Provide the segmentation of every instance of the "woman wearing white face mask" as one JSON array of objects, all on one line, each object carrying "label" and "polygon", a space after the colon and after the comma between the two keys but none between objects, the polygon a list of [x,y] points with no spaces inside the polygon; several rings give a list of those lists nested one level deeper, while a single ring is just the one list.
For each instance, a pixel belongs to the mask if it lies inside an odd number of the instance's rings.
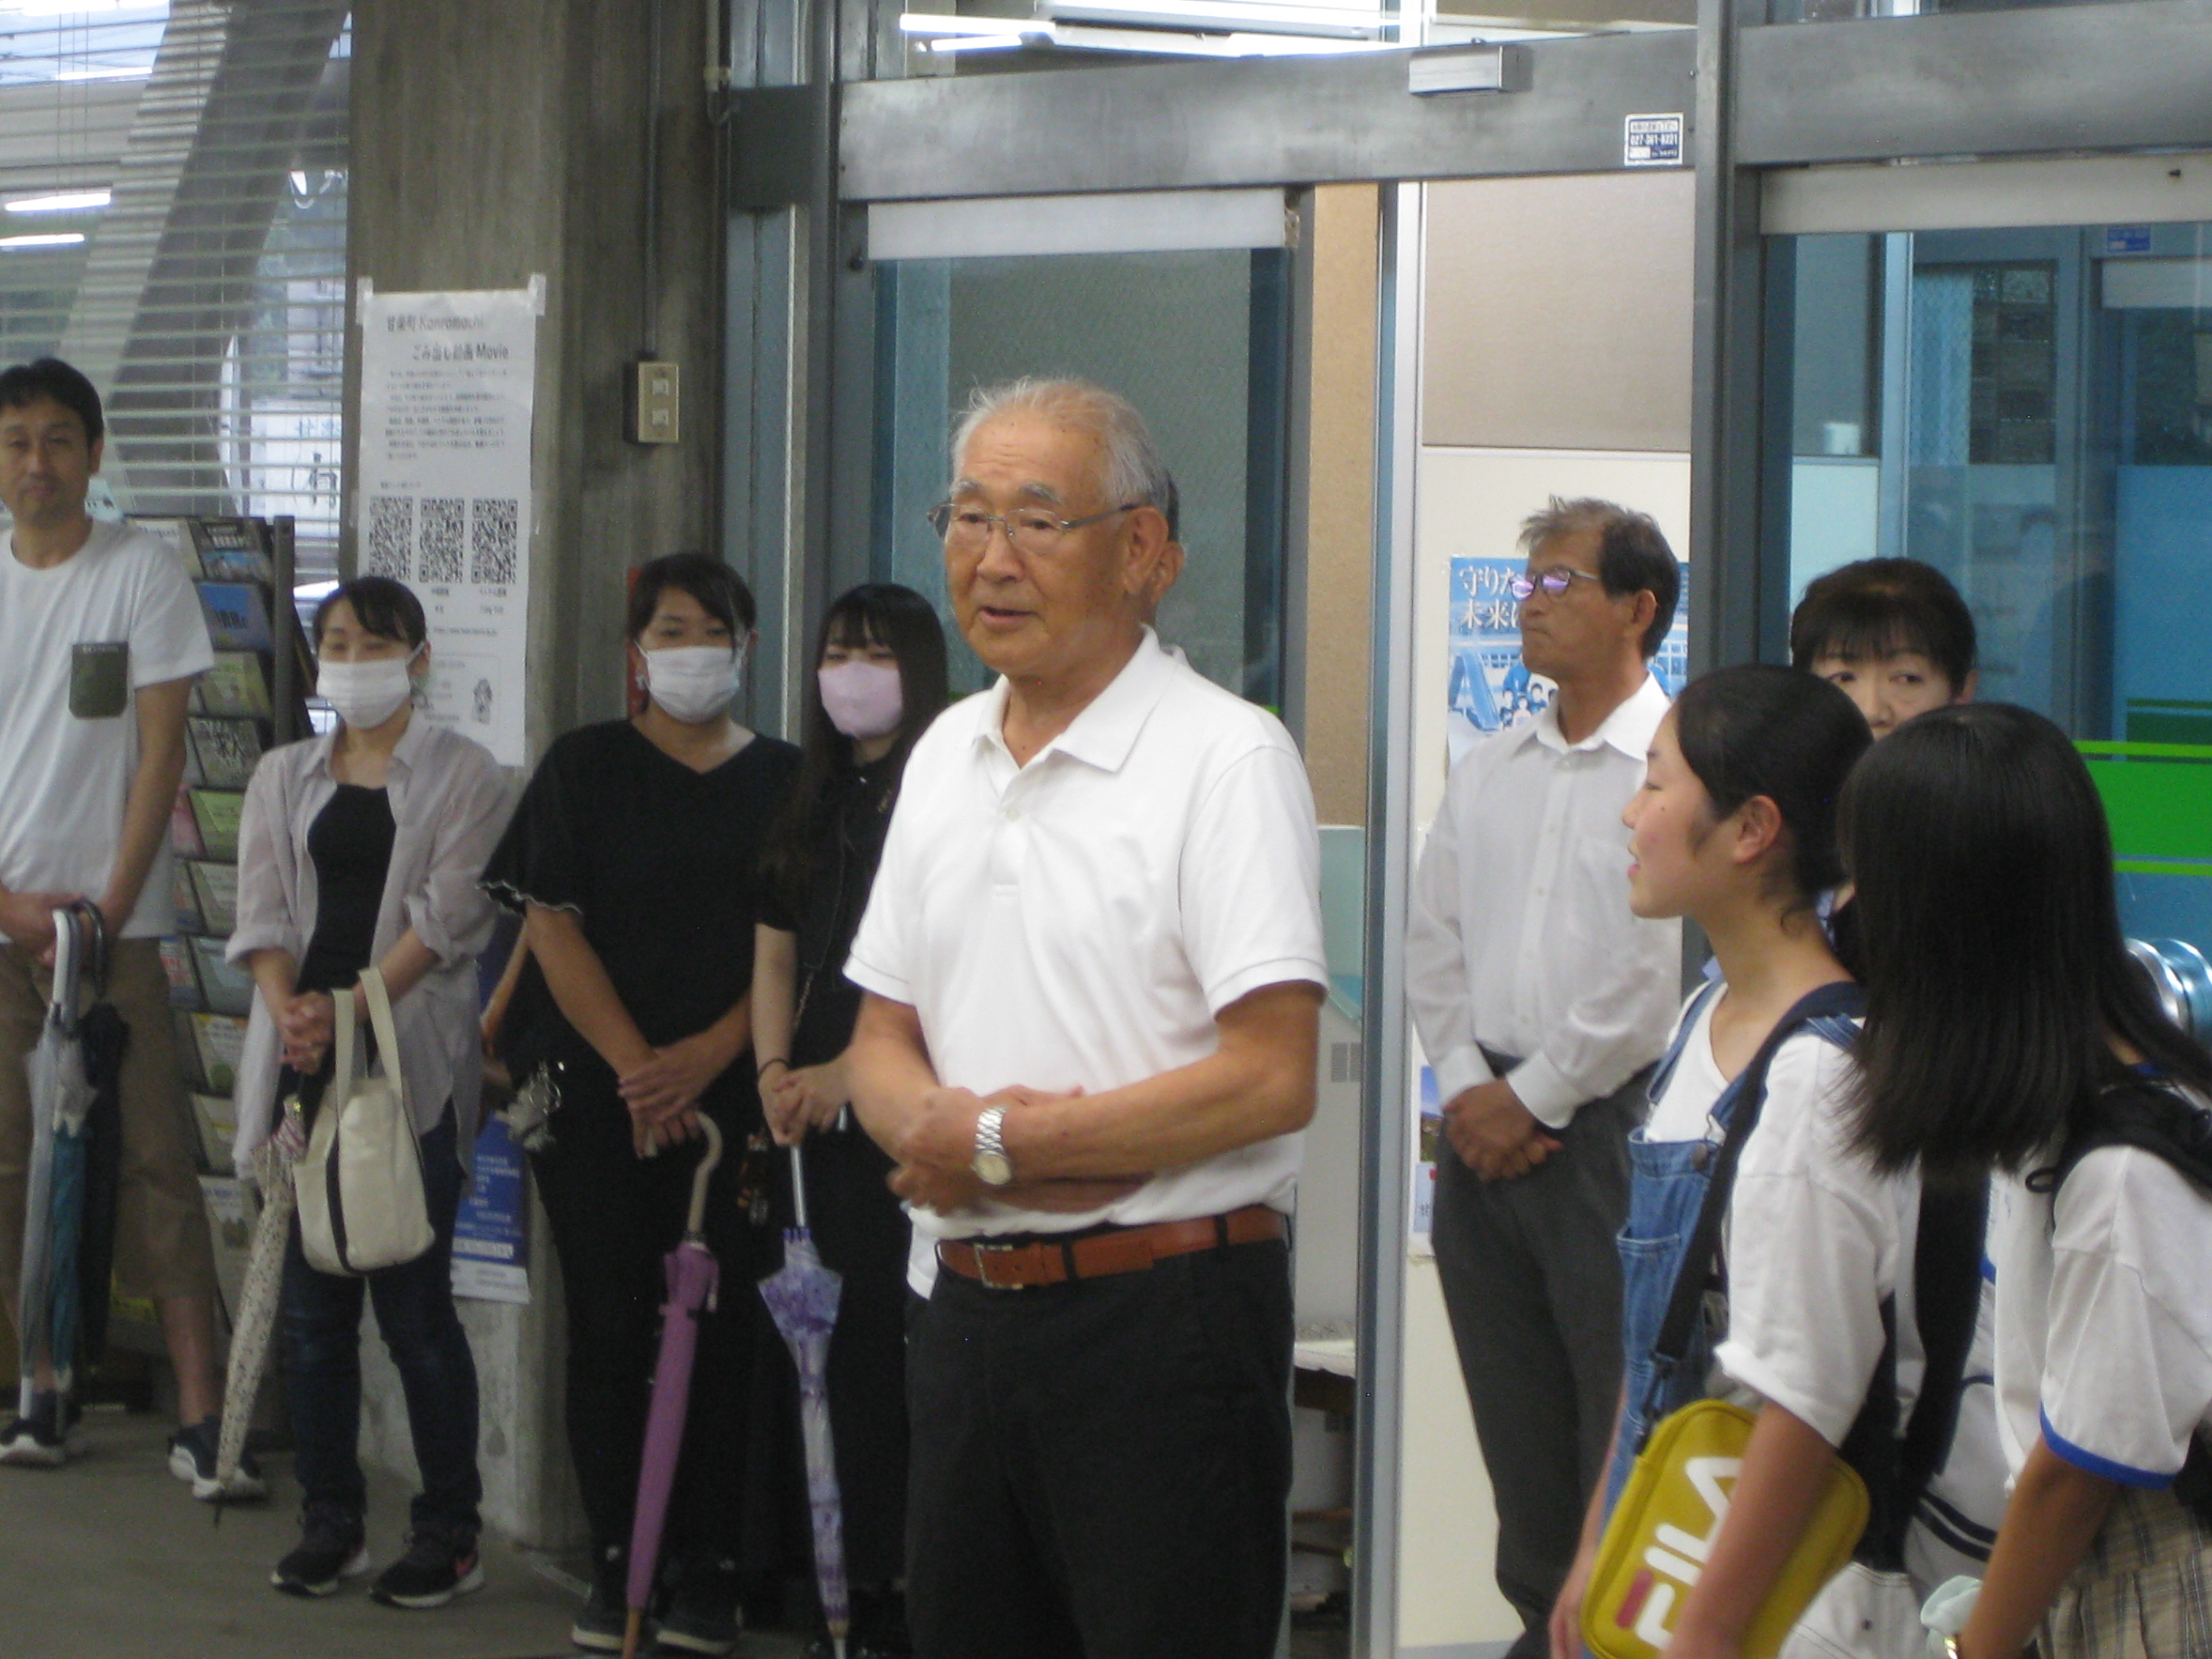
[{"label": "woman wearing white face mask", "polygon": [[[687,1146],[702,1114],[721,1129],[726,1154],[710,1183],[705,1232],[728,1286],[747,1286],[781,1262],[780,1240],[748,1218],[766,1218],[767,1139],[750,1062],[756,874],[762,843],[799,766],[795,747],[750,732],[731,717],[756,615],[751,597],[728,567],[695,553],[654,559],[635,575],[627,627],[631,684],[647,701],[633,718],[582,727],[559,738],[544,757],[484,878],[495,896],[524,914],[530,952],[503,1023],[503,1055],[514,1079],[556,1078],[559,1101],[532,1159],[561,1262],[569,1327],[567,1406],[569,1437],[595,1550],[594,1586],[570,1633],[580,1647],[619,1651],[624,1633],[628,1548],[663,1282],[661,1260],[683,1232],[696,1157]],[[756,1297],[727,1291],[700,1322],[690,1413],[662,1551],[673,1582],[654,1650],[725,1654],[736,1646],[744,1513],[730,1497],[742,1483],[753,1324],[764,1317]]]},{"label": "woman wearing white face mask", "polygon": [[368,576],[341,586],[321,603],[314,619],[319,691],[339,716],[335,732],[271,750],[255,770],[242,812],[236,921],[228,955],[248,964],[258,986],[237,1088],[239,1166],[275,1128],[275,1103],[296,1097],[312,1112],[328,1083],[337,996],[349,998],[366,1028],[357,982],[364,967],[379,965],[390,993],[400,1053],[380,1057],[403,1076],[415,1120],[435,1242],[425,1256],[359,1278],[326,1274],[307,1264],[295,1221],[285,1260],[282,1321],[284,1362],[304,1500],[301,1540],[271,1575],[279,1590],[321,1596],[366,1569],[364,1483],[356,1455],[360,1411],[358,1329],[365,1291],[402,1378],[423,1491],[413,1502],[410,1547],[371,1587],[376,1598],[400,1607],[432,1607],[479,1585],[477,1374],[451,1296],[450,1254],[456,1208],[477,1127],[480,1078],[475,958],[489,938],[494,913],[477,879],[507,815],[508,791],[494,758],[477,743],[417,715],[413,693],[428,662],[424,613],[416,598],[398,581]]},{"label": "woman wearing white face mask", "polygon": [[[805,720],[803,770],[763,862],[761,920],[755,936],[755,1050],[769,1128],[780,1145],[804,1143],[810,1219],[824,1261],[845,1279],[829,1361],[830,1403],[844,1508],[847,1565],[854,1592],[855,1655],[907,1653],[897,1582],[902,1578],[906,1445],[902,1358],[908,1222],[886,1182],[893,1165],[845,1111],[850,1092],[842,1060],[857,1017],[860,994],[841,971],[872,884],[908,751],[947,702],[946,648],[938,617],[925,599],[902,586],[868,583],[836,600],[823,623]],[[803,1479],[795,1455],[762,1469],[763,1481]],[[804,1513],[803,1495],[778,1493],[786,1513]],[[796,1549],[800,1577],[811,1581],[804,1543]],[[787,1358],[776,1367],[793,1389]],[[781,1420],[796,1427],[795,1405]]]}]

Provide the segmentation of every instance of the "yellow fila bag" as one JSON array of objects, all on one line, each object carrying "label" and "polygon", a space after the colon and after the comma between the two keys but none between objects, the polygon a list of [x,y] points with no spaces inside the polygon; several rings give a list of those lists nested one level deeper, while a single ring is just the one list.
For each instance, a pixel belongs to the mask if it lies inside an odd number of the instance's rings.
[{"label": "yellow fila bag", "polygon": [[[1674,1622],[1722,1528],[1756,1419],[1753,1413],[1726,1401],[1706,1400],[1690,1404],[1660,1423],[1638,1457],[1601,1540],[1583,1610],[1583,1639],[1598,1659],[1656,1659],[1668,1645]],[[1742,1659],[1774,1659],[1787,1635],[1832,1577],[1849,1563],[1869,1516],[1869,1492],[1857,1474],[1839,1458],[1832,1462],[1810,1522],[1777,1583],[1747,1632]]]}]

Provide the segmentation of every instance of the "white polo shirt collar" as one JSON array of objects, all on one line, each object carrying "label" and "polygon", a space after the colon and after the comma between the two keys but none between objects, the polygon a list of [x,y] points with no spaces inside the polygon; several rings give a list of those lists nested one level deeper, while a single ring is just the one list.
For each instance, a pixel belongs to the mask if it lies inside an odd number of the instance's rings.
[{"label": "white polo shirt collar", "polygon": [[[1118,773],[1127,761],[1146,724],[1164,693],[1176,667],[1174,657],[1159,645],[1155,631],[1148,625],[1135,652],[1111,682],[1058,734],[1033,757],[1025,770],[1034,769],[1054,755],[1063,755],[1107,773]],[[971,740],[976,746],[994,751],[1011,768],[1014,764],[1002,732],[1011,690],[1008,679],[1002,675],[985,696],[977,700],[977,724]]]}]

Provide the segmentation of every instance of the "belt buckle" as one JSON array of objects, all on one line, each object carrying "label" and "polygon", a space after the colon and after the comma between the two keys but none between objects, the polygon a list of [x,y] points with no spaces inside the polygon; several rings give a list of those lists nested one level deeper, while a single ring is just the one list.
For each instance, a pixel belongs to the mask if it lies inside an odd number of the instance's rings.
[{"label": "belt buckle", "polygon": [[1010,1258],[1016,1250],[1023,1247],[1009,1244],[995,1244],[971,1241],[978,1282],[993,1290],[1018,1291],[1030,1287],[1020,1282],[1000,1282],[992,1279],[989,1263],[994,1257]]}]

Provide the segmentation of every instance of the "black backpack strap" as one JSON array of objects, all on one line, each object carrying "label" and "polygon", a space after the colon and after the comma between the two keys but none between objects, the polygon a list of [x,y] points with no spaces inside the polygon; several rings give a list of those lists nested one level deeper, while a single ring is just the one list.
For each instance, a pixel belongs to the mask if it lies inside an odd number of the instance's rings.
[{"label": "black backpack strap", "polygon": [[1985,1181],[1968,1188],[1922,1185],[1914,1259],[1915,1322],[1925,1364],[1919,1389],[1902,1437],[1898,1434],[1897,1345],[1893,1298],[1882,1304],[1885,1345],[1866,1398],[1838,1454],[1859,1474],[1869,1490],[1871,1514],[1854,1558],[1881,1571],[1902,1570],[1906,1533],[1935,1475],[1944,1466],[1954,1436],[1966,1370],[1978,1316],[1989,1190]]},{"label": "black backpack strap", "polygon": [[1779,1020],[1729,1088],[1737,1097],[1707,1188],[1688,1249],[1685,1253],[1653,1350],[1655,1399],[1689,1352],[1708,1287],[1720,1276],[1720,1243],[1738,1164],[1764,1104],[1767,1071],[1782,1045],[1809,1026],[1833,1042],[1842,1027],[1834,1023],[1859,1016],[1864,1006],[1863,988],[1850,981],[1837,981],[1817,988],[1799,1000]]},{"label": "black backpack strap", "polygon": [[2153,1152],[2212,1195],[2212,1111],[2154,1079],[2140,1079],[2111,1085],[2101,1091],[2087,1118],[2071,1127],[2056,1167],[2029,1176],[2031,1188],[2055,1192],[2081,1159],[2093,1152],[2106,1146],[2131,1146]]}]

